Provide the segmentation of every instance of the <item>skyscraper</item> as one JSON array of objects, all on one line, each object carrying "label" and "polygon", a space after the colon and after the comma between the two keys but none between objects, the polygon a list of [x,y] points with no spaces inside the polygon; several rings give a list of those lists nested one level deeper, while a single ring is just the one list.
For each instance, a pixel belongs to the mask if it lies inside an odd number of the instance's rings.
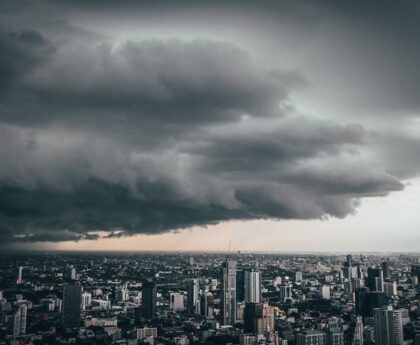
[{"label": "skyscraper", "polygon": [[355,322],[351,324],[350,331],[350,339],[349,345],[363,345],[364,341],[363,330],[363,325],[362,318],[361,316],[357,316]]},{"label": "skyscraper", "polygon": [[156,316],[156,310],[157,290],[156,285],[150,278],[143,283],[142,294],[142,313],[143,317],[148,318],[152,318]]},{"label": "skyscraper", "polygon": [[20,304],[18,308],[14,315],[13,320],[13,336],[17,336],[26,333],[26,329],[27,311],[27,305],[23,304]]},{"label": "skyscraper", "polygon": [[287,300],[292,298],[292,285],[290,284],[284,284],[279,287],[279,297],[281,302],[283,302]]},{"label": "skyscraper", "polygon": [[187,310],[189,314],[200,314],[200,304],[199,291],[200,293],[199,279],[192,279],[187,282]]},{"label": "skyscraper", "polygon": [[18,275],[16,279],[16,284],[22,284],[23,280],[22,276],[23,272],[23,267],[18,267]]},{"label": "skyscraper", "polygon": [[260,303],[261,301],[261,274],[260,272],[252,271],[246,271],[245,274],[245,302],[251,302]]},{"label": "skyscraper", "polygon": [[336,318],[331,318],[328,322],[327,340],[327,344],[330,345],[344,345],[344,334],[341,327]]},{"label": "skyscraper", "polygon": [[390,278],[390,266],[388,261],[384,261],[382,264],[383,276],[385,280],[391,279]]},{"label": "skyscraper", "polygon": [[375,344],[382,345],[403,345],[403,335],[402,314],[402,310],[394,310],[391,305],[386,307],[375,308],[373,312],[374,316],[375,332]]},{"label": "skyscraper", "polygon": [[384,288],[383,283],[384,283],[383,272],[381,268],[368,268],[368,276],[365,281],[365,284],[372,292],[376,291],[383,292]]},{"label": "skyscraper", "polygon": [[231,325],[235,324],[236,320],[236,270],[237,264],[235,260],[227,260],[222,267],[222,285],[221,308],[221,323],[224,325]]},{"label": "skyscraper", "polygon": [[[248,302],[245,304],[244,317],[244,333],[251,333],[255,334],[262,333],[263,329],[263,303]],[[258,329],[260,325],[261,331],[260,333]]]},{"label": "skyscraper", "polygon": [[81,286],[77,284],[65,285],[64,284],[63,293],[62,319],[62,325],[65,327],[75,327],[79,326],[80,322],[81,293]]},{"label": "skyscraper", "polygon": [[236,279],[236,292],[237,302],[243,302],[245,299],[245,271],[243,270],[237,270]]}]

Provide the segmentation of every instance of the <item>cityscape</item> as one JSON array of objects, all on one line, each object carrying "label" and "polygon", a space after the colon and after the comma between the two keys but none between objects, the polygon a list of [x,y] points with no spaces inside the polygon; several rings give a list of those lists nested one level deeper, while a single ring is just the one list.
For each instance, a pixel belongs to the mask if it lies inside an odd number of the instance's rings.
[{"label": "cityscape", "polygon": [[317,345],[399,345],[420,343],[420,256],[405,254],[359,254],[355,255],[215,253],[72,253],[47,252],[22,255],[0,256],[0,304],[1,308],[0,329],[0,344],[166,344]]}]

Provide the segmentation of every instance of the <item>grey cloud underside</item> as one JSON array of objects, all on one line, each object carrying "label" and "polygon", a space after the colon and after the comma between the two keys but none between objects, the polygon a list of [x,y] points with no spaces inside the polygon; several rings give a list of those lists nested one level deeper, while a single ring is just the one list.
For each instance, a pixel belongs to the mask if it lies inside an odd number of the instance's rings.
[{"label": "grey cloud underside", "polygon": [[153,40],[118,43],[101,43],[76,52],[73,46],[54,46],[51,40],[36,32],[23,31],[3,34],[0,44],[10,56],[1,57],[0,61],[9,74],[0,86],[7,91],[2,97],[0,112],[0,236],[2,243],[23,241],[34,242],[97,239],[99,231],[106,231],[109,238],[140,233],[151,234],[233,220],[344,217],[355,210],[361,197],[383,196],[403,188],[403,184],[385,170],[372,168],[362,154],[371,139],[371,133],[359,125],[309,118],[296,112],[288,97],[292,89],[303,85],[303,77],[296,72],[266,70],[257,66],[247,52],[231,44],[205,40]]}]

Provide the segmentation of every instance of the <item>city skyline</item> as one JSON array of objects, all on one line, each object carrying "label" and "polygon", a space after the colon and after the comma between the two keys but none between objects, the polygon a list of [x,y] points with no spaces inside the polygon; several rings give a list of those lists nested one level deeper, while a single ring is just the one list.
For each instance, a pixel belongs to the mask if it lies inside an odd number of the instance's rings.
[{"label": "city skyline", "polygon": [[420,4],[412,0],[397,4],[392,1],[371,2],[297,1],[134,1],[17,1],[5,0],[0,7],[0,251],[50,250],[79,251],[193,251],[295,252],[417,252],[420,241],[420,159],[420,64],[419,24]]}]

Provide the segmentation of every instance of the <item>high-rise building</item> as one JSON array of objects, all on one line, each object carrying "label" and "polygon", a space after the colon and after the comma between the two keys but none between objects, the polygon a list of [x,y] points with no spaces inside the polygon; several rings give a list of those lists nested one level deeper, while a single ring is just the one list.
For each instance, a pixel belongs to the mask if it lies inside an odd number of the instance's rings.
[{"label": "high-rise building", "polygon": [[296,340],[297,340],[296,344],[299,345],[325,345],[327,344],[326,340],[326,334],[320,331],[308,330],[310,331],[304,331],[300,333],[297,334]]},{"label": "high-rise building", "polygon": [[279,285],[279,295],[280,301],[284,302],[285,301],[292,298],[292,285],[290,284]]},{"label": "high-rise building", "polygon": [[18,336],[26,333],[27,310],[27,306],[26,304],[22,304],[20,305],[19,305],[17,310],[14,315],[13,320],[13,336]]},{"label": "high-rise building", "polygon": [[301,271],[296,271],[295,274],[295,282],[298,283],[302,282],[303,278],[303,275]]},{"label": "high-rise building", "polygon": [[81,296],[81,286],[77,284],[67,284],[69,285],[64,285],[63,292],[62,320],[62,325],[65,327],[76,327],[80,325],[80,318]]},{"label": "high-rise building", "polygon": [[363,345],[364,341],[364,336],[363,331],[364,333],[362,318],[361,316],[357,316],[349,325],[349,326],[345,334],[345,344],[352,345]]},{"label": "high-rise building", "polygon": [[244,332],[247,333],[258,334],[262,334],[268,332],[272,332],[274,329],[274,308],[266,303],[246,302],[245,306],[244,315]]},{"label": "high-rise building", "polygon": [[187,310],[189,314],[200,314],[200,297],[199,293],[200,293],[199,279],[192,279],[187,282]]},{"label": "high-rise building", "polygon": [[121,302],[127,301],[129,300],[129,296],[128,289],[125,287],[123,287],[117,290],[115,295],[116,299],[117,300]]},{"label": "high-rise building", "polygon": [[237,270],[236,279],[236,292],[237,302],[244,302],[245,298],[245,271],[243,270]]},{"label": "high-rise building", "polygon": [[251,302],[260,303],[261,301],[261,273],[256,271],[245,271],[245,302]]},{"label": "high-rise building", "polygon": [[221,323],[224,325],[234,325],[236,321],[236,272],[237,264],[235,260],[228,260],[223,264],[222,271],[222,287],[221,310]]},{"label": "high-rise building", "polygon": [[84,292],[82,295],[82,309],[84,310],[87,308],[85,307],[91,306],[92,302],[92,294],[87,292]]},{"label": "high-rise building", "polygon": [[331,297],[331,287],[328,285],[323,285],[320,290],[321,297],[324,299],[330,299]]},{"label": "high-rise building", "polygon": [[74,266],[70,266],[67,271],[67,279],[70,280],[76,280],[76,270]]},{"label": "high-rise building", "polygon": [[248,302],[245,304],[244,317],[244,331],[245,333],[249,333],[258,334],[258,329],[259,323],[261,324],[261,328],[262,328],[263,320],[263,303]]},{"label": "high-rise building", "polygon": [[396,282],[384,282],[384,291],[386,296],[388,297],[392,297],[397,295],[397,286]]},{"label": "high-rise building", "polygon": [[142,290],[142,313],[143,317],[148,318],[152,318],[156,316],[157,289],[156,285],[150,278],[143,283]]},{"label": "high-rise building", "polygon": [[373,314],[374,314],[375,336],[375,344],[386,345],[403,345],[403,333],[402,314],[402,310],[394,310],[391,305],[386,307],[375,308]]},{"label": "high-rise building", "polygon": [[344,334],[340,325],[337,320],[338,319],[332,318],[328,321],[327,340],[327,344],[330,345],[344,345]]},{"label": "high-rise building", "polygon": [[185,310],[184,303],[184,295],[178,292],[173,292],[175,293],[170,293],[169,297],[170,309],[171,309],[176,312]]},{"label": "high-rise building", "polygon": [[22,284],[23,282],[23,267],[18,267],[18,274],[16,280],[16,284]]},{"label": "high-rise building", "polygon": [[383,272],[381,268],[368,268],[368,275],[365,281],[365,285],[371,290],[369,291],[376,292],[374,291],[383,292],[384,288],[383,284],[384,284]]},{"label": "high-rise building", "polygon": [[390,265],[388,261],[384,261],[382,264],[383,276],[384,280],[386,280],[390,279]]},{"label": "high-rise building", "polygon": [[376,291],[372,292],[367,288],[363,287],[365,288],[360,288],[356,289],[355,294],[355,306],[356,314],[365,317],[371,317],[373,314],[373,309],[376,308],[381,307],[387,304],[387,298],[384,292],[380,292]]}]

